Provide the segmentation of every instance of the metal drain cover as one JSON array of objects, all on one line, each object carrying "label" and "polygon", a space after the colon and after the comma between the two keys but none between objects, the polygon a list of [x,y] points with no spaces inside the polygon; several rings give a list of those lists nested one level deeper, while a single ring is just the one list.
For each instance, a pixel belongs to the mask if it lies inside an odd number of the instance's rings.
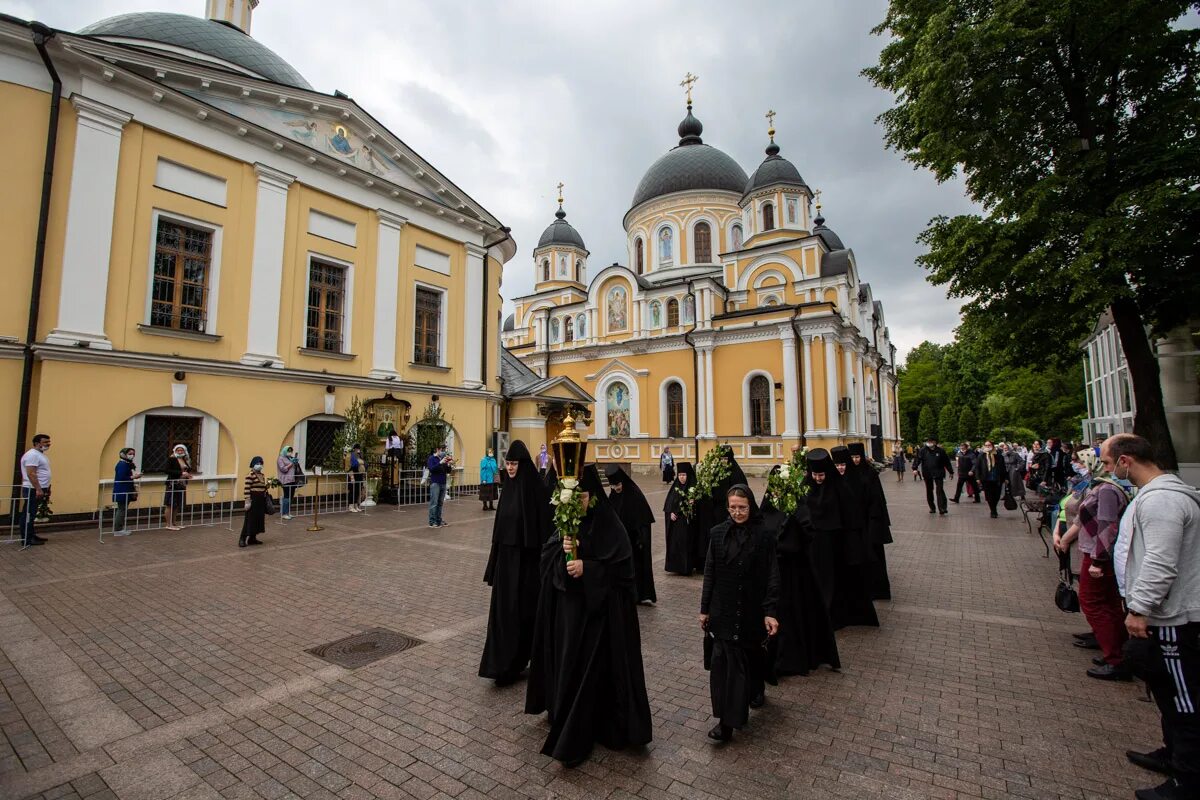
[{"label": "metal drain cover", "polygon": [[315,647],[305,651],[331,663],[350,669],[361,667],[380,659],[413,648],[425,642],[398,632],[380,628],[375,628],[329,643]]}]

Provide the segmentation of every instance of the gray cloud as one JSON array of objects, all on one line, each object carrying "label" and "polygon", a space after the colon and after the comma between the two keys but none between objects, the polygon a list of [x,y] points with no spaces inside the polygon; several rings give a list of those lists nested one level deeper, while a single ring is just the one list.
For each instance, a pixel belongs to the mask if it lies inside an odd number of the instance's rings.
[{"label": "gray cloud", "polygon": [[[883,303],[894,340],[902,354],[925,338],[948,342],[958,319],[958,304],[928,282],[913,260],[921,252],[914,240],[932,216],[972,210],[958,183],[940,185],[884,148],[875,117],[892,102],[858,74],[877,57],[882,41],[868,32],[884,15],[885,0],[726,3],[715,0],[569,3],[522,0],[500,4],[358,0],[333,6],[313,0],[263,0],[254,16],[254,36],[290,61],[319,91],[343,90],[511,227],[521,250],[506,270],[503,293],[508,298],[528,292],[533,286],[532,247],[553,216],[555,183],[566,182],[566,211],[589,245],[594,265],[626,260],[621,220],[644,169],[678,141],[675,128],[685,109],[678,83],[686,70],[698,74],[695,111],[705,126],[704,140],[734,156],[749,173],[762,161],[768,107],[777,111],[777,141],[811,186],[821,189],[827,222],[855,252],[863,275]],[[43,22],[71,31],[111,14],[142,9],[203,14],[204,0],[0,0],[0,11],[28,17],[35,4]]]}]

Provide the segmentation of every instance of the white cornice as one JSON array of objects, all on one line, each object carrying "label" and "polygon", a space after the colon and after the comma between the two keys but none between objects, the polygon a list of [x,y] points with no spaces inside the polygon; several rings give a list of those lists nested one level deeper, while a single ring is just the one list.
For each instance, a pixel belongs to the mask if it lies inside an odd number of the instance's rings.
[{"label": "white cornice", "polygon": [[92,123],[93,127],[118,132],[132,119],[132,115],[79,94],[73,93],[70,98],[80,120]]}]

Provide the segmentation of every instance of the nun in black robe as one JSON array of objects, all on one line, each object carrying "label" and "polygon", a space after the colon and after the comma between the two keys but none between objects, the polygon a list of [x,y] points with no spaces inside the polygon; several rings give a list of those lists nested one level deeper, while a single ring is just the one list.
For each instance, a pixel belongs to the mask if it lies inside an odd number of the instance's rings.
[{"label": "nun in black robe", "polygon": [[574,767],[587,758],[597,741],[611,750],[651,742],[652,724],[644,677],[630,540],[606,497],[594,464],[587,466],[579,484],[597,502],[585,515],[578,536],[577,555],[583,571],[576,576],[570,574],[559,536],[551,534],[542,549],[541,568],[542,583],[525,709],[530,715],[546,712],[551,728],[541,752]]},{"label": "nun in black robe", "polygon": [[[537,469],[525,444],[518,439],[510,444],[502,471],[504,486],[494,521],[491,549],[483,580],[492,587],[487,634],[478,674],[504,686],[516,679],[529,662],[540,586],[539,568],[541,548],[552,528],[549,499]],[[516,463],[516,476],[508,477],[508,463]]]},{"label": "nun in black robe", "polygon": [[657,599],[654,584],[652,559],[651,530],[656,520],[649,504],[640,488],[623,469],[615,465],[610,465],[604,470],[610,487],[609,501],[629,536],[632,548],[637,600],[641,603],[655,603]]},{"label": "nun in black robe", "polygon": [[868,576],[872,598],[876,600],[891,600],[890,581],[887,568],[885,546],[893,541],[890,531],[890,516],[888,512],[886,497],[879,474],[867,457],[863,443],[851,443],[848,447],[853,462],[850,468],[858,471],[865,487],[867,499],[866,509],[868,540],[872,557],[868,564]]},{"label": "nun in black robe", "polygon": [[867,496],[865,483],[861,475],[853,467],[849,449],[844,446],[832,447],[831,454],[838,479],[836,485],[840,494],[842,525],[841,537],[835,549],[836,560],[833,604],[831,608],[831,619],[836,630],[848,626],[879,626],[878,617],[872,601],[872,592],[870,582],[872,554],[868,539],[866,510]]},{"label": "nun in black robe", "polygon": [[681,494],[696,485],[696,478],[693,466],[689,461],[677,464],[676,476],[668,492],[663,508],[666,533],[666,552],[664,568],[668,572],[681,575],[690,575],[694,570],[697,529],[697,515],[694,507],[691,520],[684,515]]},{"label": "nun in black robe", "polygon": [[807,505],[801,502],[792,514],[776,509],[769,494],[764,499],[761,509],[763,529],[775,537],[780,583],[776,617],[779,622],[779,633],[771,639],[768,649],[768,682],[785,675],[806,675],[823,664],[839,670],[840,662],[835,636],[813,567],[811,555],[813,529]]},{"label": "nun in black robe", "polygon": [[719,722],[707,735],[717,741],[729,741],[734,729],[741,729],[748,721],[750,708],[762,706],[767,665],[768,638],[777,632],[776,608],[779,596],[779,577],[774,536],[764,528],[752,491],[745,485],[731,487],[726,497],[742,497],[749,503],[749,513],[744,519],[736,520],[731,516],[712,529],[701,597],[701,622],[706,634],[705,646],[712,651],[706,663],[710,670],[710,690],[713,712]]},{"label": "nun in black robe", "polygon": [[701,499],[697,502],[698,512],[697,538],[693,566],[698,571],[703,571],[708,550],[708,539],[712,528],[728,519],[726,504],[726,496],[729,489],[736,485],[748,485],[747,478],[737,462],[729,445],[718,445],[719,449],[729,466],[729,474],[714,488],[711,497]]}]

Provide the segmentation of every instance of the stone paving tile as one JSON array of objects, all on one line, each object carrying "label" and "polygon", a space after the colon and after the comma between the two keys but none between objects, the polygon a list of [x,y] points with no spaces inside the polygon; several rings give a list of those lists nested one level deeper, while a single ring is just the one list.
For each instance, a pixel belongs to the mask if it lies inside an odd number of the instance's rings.
[{"label": "stone paving tile", "polygon": [[[577,770],[566,770],[538,753],[547,729],[544,720],[522,714],[524,684],[498,689],[476,677],[489,597],[481,576],[490,537],[490,518],[468,499],[447,504],[451,528],[428,530],[420,508],[322,518],[328,529],[316,535],[273,521],[263,548],[238,550],[229,531],[210,529],[140,534],[100,545],[92,534],[60,534],[38,551],[0,550],[2,592],[143,732],[106,745],[98,760],[82,759],[20,674],[0,653],[0,787],[35,787],[34,797],[573,798],[979,797],[1082,798],[1125,797],[1155,779],[1124,762],[1123,749],[1156,744],[1157,719],[1134,685],[1084,684],[1088,653],[1069,647],[1069,632],[1086,626],[1053,607],[1054,568],[1014,515],[991,521],[981,506],[953,506],[948,518],[927,515],[921,485],[886,481],[897,540],[888,550],[895,601],[879,604],[882,629],[849,629],[838,634],[844,669],[784,680],[733,745],[712,748],[703,735],[711,724],[696,618],[700,579],[656,574],[659,604],[639,611],[655,738],[644,750],[597,753]],[[427,643],[352,672],[332,667],[304,650],[371,627],[385,627],[424,638]],[[651,504],[661,504],[662,491],[647,481]],[[660,523],[654,542],[660,568],[663,548]],[[74,763],[86,772],[64,782]]]}]

